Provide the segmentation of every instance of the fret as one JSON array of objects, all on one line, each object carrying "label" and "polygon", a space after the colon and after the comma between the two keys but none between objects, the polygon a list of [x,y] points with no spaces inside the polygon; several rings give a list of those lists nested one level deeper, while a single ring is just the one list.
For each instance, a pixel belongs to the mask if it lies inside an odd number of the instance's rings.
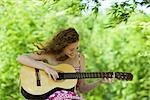
[{"label": "fret", "polygon": [[87,78],[89,78],[89,74],[87,72],[86,75],[87,73]]},{"label": "fret", "polygon": [[95,73],[95,77],[98,78],[98,73]]},{"label": "fret", "polygon": [[93,75],[94,73],[94,78],[96,78],[96,73],[94,71]]},{"label": "fret", "polygon": [[94,73],[94,77],[96,78],[97,77],[97,73]]},{"label": "fret", "polygon": [[97,71],[97,78],[99,78],[99,73]]},{"label": "fret", "polygon": [[91,73],[93,74],[93,79],[95,77],[95,73]]},{"label": "fret", "polygon": [[78,79],[80,79],[82,75],[82,73],[78,73]]},{"label": "fret", "polygon": [[86,73],[84,73],[83,78],[86,78]]},{"label": "fret", "polygon": [[86,78],[86,73],[84,73],[84,78]]},{"label": "fret", "polygon": [[93,76],[93,79],[95,77],[95,73],[92,72]]},{"label": "fret", "polygon": [[99,73],[98,76],[100,79],[102,77],[101,73]]},{"label": "fret", "polygon": [[91,75],[92,79],[94,75],[93,74],[92,72]]},{"label": "fret", "polygon": [[94,78],[96,78],[96,73],[92,73],[94,74]]},{"label": "fret", "polygon": [[88,73],[85,73],[86,78],[88,78]]},{"label": "fret", "polygon": [[[74,78],[78,79],[79,77],[79,73],[75,73],[73,74]],[[72,75],[69,76],[72,77]]]},{"label": "fret", "polygon": [[97,73],[97,77],[100,78],[98,71]]},{"label": "fret", "polygon": [[80,73],[80,78],[79,76],[80,79],[83,78],[83,73]]},{"label": "fret", "polygon": [[81,78],[85,78],[85,74],[83,72],[81,75]]},{"label": "fret", "polygon": [[66,79],[66,75],[65,73],[63,78]]},{"label": "fret", "polygon": [[85,74],[83,73],[81,73],[81,78],[85,78]]},{"label": "fret", "polygon": [[77,73],[72,73],[68,76],[73,79],[79,78],[77,76]]},{"label": "fret", "polygon": [[99,73],[97,71],[96,75],[98,75],[95,77],[99,78]]},{"label": "fret", "polygon": [[92,71],[92,78],[94,78],[94,75]]}]

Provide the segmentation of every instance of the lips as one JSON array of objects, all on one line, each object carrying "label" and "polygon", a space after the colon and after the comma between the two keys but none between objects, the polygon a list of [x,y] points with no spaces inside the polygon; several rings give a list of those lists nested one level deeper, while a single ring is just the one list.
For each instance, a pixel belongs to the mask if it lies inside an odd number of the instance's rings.
[{"label": "lips", "polygon": [[75,57],[75,54],[70,54],[68,55],[72,58]]},{"label": "lips", "polygon": [[75,54],[70,54],[72,56]]}]

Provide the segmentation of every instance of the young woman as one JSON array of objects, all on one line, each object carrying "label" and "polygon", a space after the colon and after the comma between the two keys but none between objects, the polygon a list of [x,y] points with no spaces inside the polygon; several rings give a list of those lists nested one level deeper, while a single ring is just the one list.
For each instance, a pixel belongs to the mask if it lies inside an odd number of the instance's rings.
[{"label": "young woman", "polygon": [[[62,63],[66,63],[72,65],[78,73],[79,72],[84,72],[85,70],[85,59],[83,55],[84,54],[79,53],[78,49],[79,47],[79,35],[75,29],[73,28],[69,28],[60,32],[55,36],[54,35],[53,39],[48,42],[47,43],[44,47],[40,48],[38,46],[39,50],[37,53],[25,54],[22,55],[17,58],[17,61],[24,65],[36,68],[43,70],[51,77],[55,80],[58,78],[59,78],[57,71],[56,71],[51,67]],[[54,99],[61,100],[69,100],[76,99],[81,100],[84,98],[79,97],[77,93],[75,92],[77,90],[81,93],[85,93],[91,90],[100,84],[105,83],[111,83],[112,80],[110,79],[105,79],[99,80],[93,83],[86,83],[84,79],[79,79],[76,86],[75,85],[75,91],[70,91],[64,90],[63,89],[55,92],[48,97],[49,100],[56,100]],[[47,62],[47,63],[45,62],[46,60]]]}]

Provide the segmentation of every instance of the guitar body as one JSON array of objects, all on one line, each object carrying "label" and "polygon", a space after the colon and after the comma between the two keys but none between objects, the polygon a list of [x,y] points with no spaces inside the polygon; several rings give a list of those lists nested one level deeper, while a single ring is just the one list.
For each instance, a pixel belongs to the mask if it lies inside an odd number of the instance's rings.
[{"label": "guitar body", "polygon": [[77,79],[92,78],[115,78],[121,80],[125,80],[130,81],[133,79],[133,75],[131,73],[125,72],[76,72],[74,68],[74,67],[70,66],[72,65],[66,64],[61,64],[57,66],[52,67],[58,72],[59,78],[55,81],[50,77],[48,77],[47,73],[42,70],[36,69],[31,67],[23,66],[21,70],[20,76],[21,82],[21,91],[24,97],[28,99],[32,99],[36,100],[36,99],[40,100],[48,98],[49,95],[58,90],[62,89],[67,90],[74,91],[74,87],[75,87],[77,83]]},{"label": "guitar body", "polygon": [[[35,68],[24,66],[23,66],[21,70],[20,76],[21,80],[21,90],[22,94],[26,97],[24,98],[32,97],[32,99],[37,98],[39,99],[39,97],[43,99],[47,98],[47,96],[48,96],[57,90],[61,89],[72,90],[73,90],[73,89],[77,82],[77,79],[68,79],[58,80],[54,81],[51,77],[48,77],[47,73],[42,70],[39,70],[38,72],[38,76],[40,80],[40,85],[37,85],[38,81],[37,83],[37,73],[35,69]],[[70,72],[72,73],[73,72],[75,73],[76,72],[74,68],[71,65],[67,64],[62,64],[58,65],[53,68],[59,72],[69,73]]]}]

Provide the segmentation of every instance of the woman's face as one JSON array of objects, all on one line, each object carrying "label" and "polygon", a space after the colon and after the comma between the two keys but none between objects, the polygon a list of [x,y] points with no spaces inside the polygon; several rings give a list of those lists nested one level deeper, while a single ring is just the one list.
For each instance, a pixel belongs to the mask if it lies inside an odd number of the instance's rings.
[{"label": "woman's face", "polygon": [[74,43],[69,44],[67,47],[66,46],[63,52],[70,58],[74,58],[77,54],[78,51],[77,50],[79,46],[79,41],[78,41]]}]

